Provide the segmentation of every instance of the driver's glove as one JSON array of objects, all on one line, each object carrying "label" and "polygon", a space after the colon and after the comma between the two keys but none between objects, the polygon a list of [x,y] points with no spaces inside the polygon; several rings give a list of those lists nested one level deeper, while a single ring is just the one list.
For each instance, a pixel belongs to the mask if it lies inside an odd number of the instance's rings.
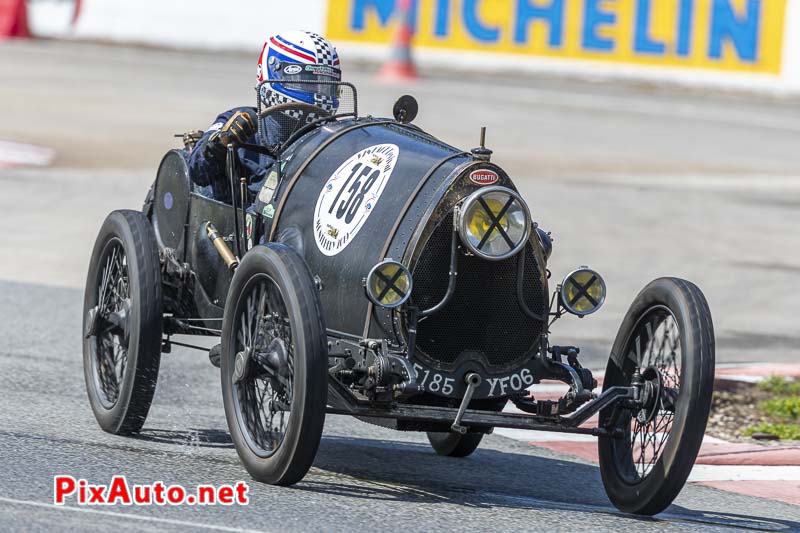
[{"label": "driver's glove", "polygon": [[205,147],[206,154],[214,157],[220,159],[224,158],[225,152],[228,144],[232,144],[235,148],[247,142],[257,131],[257,117],[256,113],[250,110],[241,110],[235,112],[221,128],[210,136],[207,141]]}]

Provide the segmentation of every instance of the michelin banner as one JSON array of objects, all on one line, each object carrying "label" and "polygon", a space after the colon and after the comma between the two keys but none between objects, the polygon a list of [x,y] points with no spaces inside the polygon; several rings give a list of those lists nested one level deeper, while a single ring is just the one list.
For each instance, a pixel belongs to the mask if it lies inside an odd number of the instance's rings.
[{"label": "michelin banner", "polygon": [[[773,75],[781,75],[786,0],[411,0],[411,19],[414,35],[414,45],[439,49],[498,53],[524,56],[601,61],[632,65],[645,65]],[[390,42],[399,21],[400,0],[328,0],[327,33],[332,40],[369,44],[384,44]]]}]

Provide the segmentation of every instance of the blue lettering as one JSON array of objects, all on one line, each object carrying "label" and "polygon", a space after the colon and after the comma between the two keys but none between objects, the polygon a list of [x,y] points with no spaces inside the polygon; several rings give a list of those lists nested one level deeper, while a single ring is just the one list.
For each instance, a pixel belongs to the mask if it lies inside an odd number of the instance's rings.
[{"label": "blue lettering", "polygon": [[[418,4],[418,0],[410,0],[408,8],[408,20],[412,33],[416,33],[417,25]],[[399,7],[402,7],[402,0],[399,4]]]},{"label": "blue lettering", "polygon": [[435,24],[434,33],[437,37],[443,37],[448,35],[449,31],[449,18],[450,0],[438,0],[436,4]]},{"label": "blue lettering", "polygon": [[352,19],[352,28],[355,30],[363,30],[365,26],[366,13],[368,9],[376,10],[381,26],[386,26],[390,18],[394,11],[395,4],[395,0],[354,0],[353,4]]},{"label": "blue lettering", "polygon": [[713,6],[709,48],[709,57],[717,59],[722,58],[723,40],[730,38],[740,59],[751,62],[756,62],[757,56],[758,33],[760,18],[760,0],[748,0],[746,13],[743,18],[737,18],[732,5],[728,0],[714,0]]},{"label": "blue lettering", "polygon": [[664,43],[657,41],[650,37],[649,33],[650,15],[651,0],[638,0],[637,5],[634,46],[636,52],[658,55],[664,55],[666,47]]},{"label": "blue lettering", "polygon": [[601,4],[606,0],[585,0],[583,36],[583,47],[587,49],[610,51],[614,49],[615,42],[611,39],[600,37],[597,33],[598,26],[613,24],[616,22],[616,16],[613,12],[601,11]]},{"label": "blue lettering", "polygon": [[680,8],[678,24],[677,39],[677,54],[681,56],[689,56],[691,49],[691,37],[693,13],[693,0],[680,0]]},{"label": "blue lettering", "polygon": [[463,9],[463,19],[468,32],[479,41],[488,42],[497,42],[500,32],[498,28],[486,27],[479,19],[477,13],[477,4],[482,0],[464,0]]},{"label": "blue lettering", "polygon": [[552,0],[548,6],[544,6],[539,4],[532,4],[530,0],[517,0],[516,5],[516,16],[514,37],[514,41],[519,44],[523,44],[528,42],[528,30],[531,19],[541,19],[546,20],[549,24],[549,45],[552,47],[559,47],[562,43],[562,32],[563,22],[564,0]]}]

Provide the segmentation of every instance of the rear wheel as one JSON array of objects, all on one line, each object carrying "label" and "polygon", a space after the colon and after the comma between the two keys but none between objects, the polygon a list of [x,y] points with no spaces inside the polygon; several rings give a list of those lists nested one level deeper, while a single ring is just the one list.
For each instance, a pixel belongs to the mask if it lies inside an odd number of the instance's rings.
[{"label": "rear wheel", "polygon": [[711,314],[702,292],[692,283],[677,278],[661,278],[649,283],[635,299],[619,330],[605,374],[604,388],[640,383],[641,401],[635,408],[610,407],[600,412],[600,426],[621,430],[622,438],[601,438],[598,443],[601,474],[608,496],[614,505],[625,512],[647,515],[657,514],[668,507],[683,487],[690,473],[702,442],[710,407],[714,376],[714,336]]},{"label": "rear wheel", "polygon": [[438,455],[462,458],[471,455],[478,447],[483,437],[483,433],[472,433],[460,434],[452,432],[428,432],[427,435],[429,442]]},{"label": "rear wheel", "polygon": [[83,350],[84,376],[91,407],[101,428],[113,434],[129,434],[138,432],[144,424],[154,395],[160,362],[162,333],[161,286],[159,259],[152,228],[142,213],[132,211],[115,211],[108,216],[101,227],[92,255],[85,292],[83,329],[84,335]]},{"label": "rear wheel", "polygon": [[254,479],[272,484],[289,485],[301,480],[312,465],[322,434],[327,398],[327,360],[326,337],[317,290],[304,261],[289,247],[274,244],[269,246],[258,246],[246,254],[233,277],[226,302],[222,337],[221,376],[224,405],[230,434],[242,463]]}]

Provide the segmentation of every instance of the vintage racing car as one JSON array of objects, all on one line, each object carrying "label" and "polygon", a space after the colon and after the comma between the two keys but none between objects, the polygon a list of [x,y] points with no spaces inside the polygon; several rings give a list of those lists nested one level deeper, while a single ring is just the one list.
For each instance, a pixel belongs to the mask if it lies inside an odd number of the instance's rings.
[{"label": "vintage racing car", "polygon": [[[197,137],[185,135],[186,148],[166,153],[142,211],[114,211],[105,219],[94,247],[85,292],[83,353],[86,384],[91,406],[102,429],[115,434],[133,434],[142,428],[154,394],[161,356],[175,345],[198,347],[171,339],[175,335],[220,336],[222,342],[208,354],[220,370],[224,407],[231,437],[244,467],[257,480],[286,486],[302,479],[315,459],[326,414],[344,414],[397,430],[424,431],[438,454],[467,457],[495,427],[580,433],[598,436],[600,468],[609,499],[622,511],[651,515],[666,509],[685,484],[701,444],[711,402],[714,368],[714,332],[706,300],[695,284],[676,278],[655,279],[640,292],[625,316],[612,349],[600,392],[593,374],[579,364],[579,347],[555,344],[549,335],[552,322],[567,313],[584,317],[602,306],[607,288],[600,274],[584,266],[569,272],[551,293],[547,263],[553,246],[549,234],[537,225],[510,177],[494,163],[483,141],[469,152],[454,148],[412,124],[418,109],[412,96],[400,97],[391,119],[358,116],[355,86],[338,82],[339,110],[333,116],[307,103],[258,108],[259,119],[281,120],[295,128],[289,140],[277,146],[247,146],[277,159],[272,171],[255,194],[232,145],[227,148],[227,202],[212,198],[192,182],[185,160]],[[570,385],[560,400],[536,399],[536,383],[554,379]]]}]

